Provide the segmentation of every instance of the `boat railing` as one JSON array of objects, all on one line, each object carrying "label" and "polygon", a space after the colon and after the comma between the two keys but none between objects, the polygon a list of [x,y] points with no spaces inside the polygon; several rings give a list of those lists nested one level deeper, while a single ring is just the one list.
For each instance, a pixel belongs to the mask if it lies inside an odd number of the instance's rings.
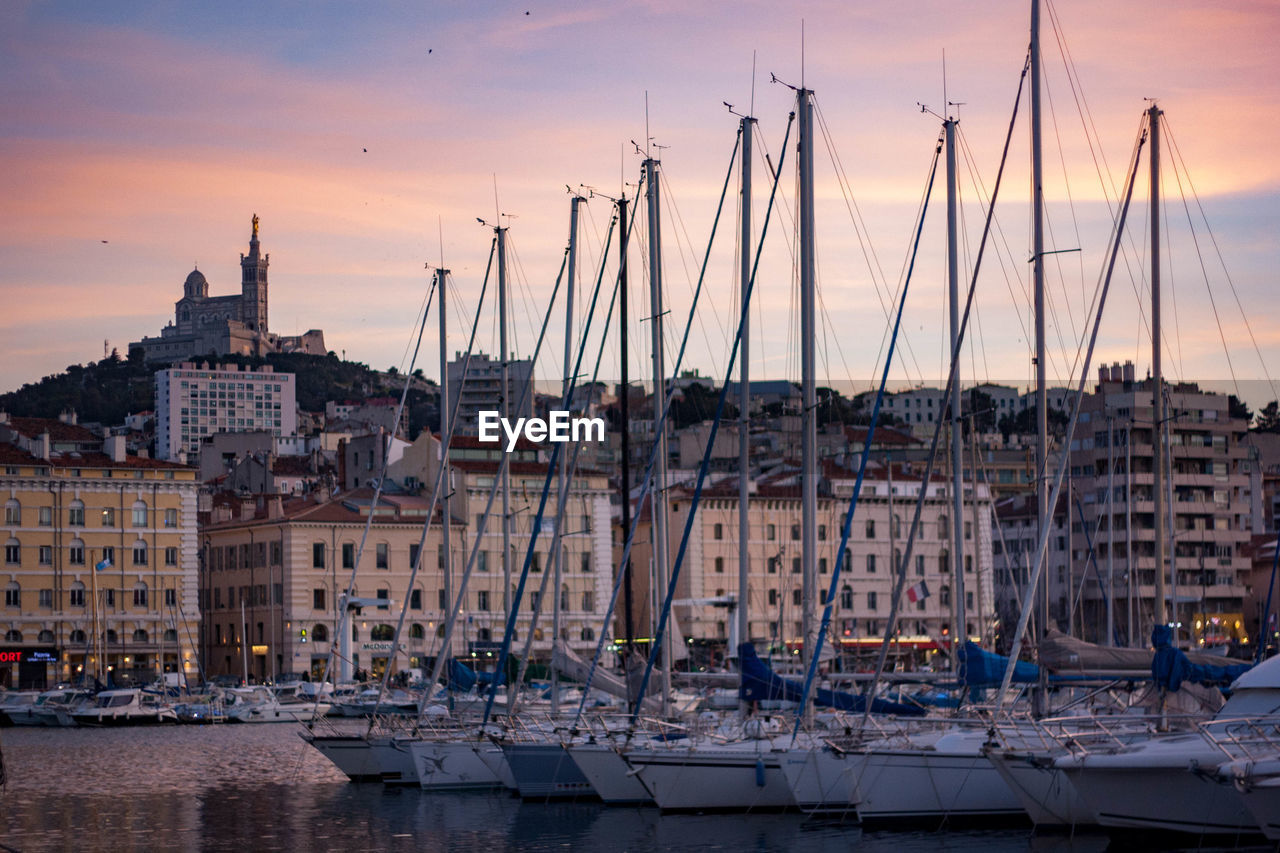
[{"label": "boat railing", "polygon": [[1276,758],[1280,753],[1280,714],[1248,717],[1219,718],[1201,723],[1197,729],[1206,740],[1221,750],[1226,760]]}]

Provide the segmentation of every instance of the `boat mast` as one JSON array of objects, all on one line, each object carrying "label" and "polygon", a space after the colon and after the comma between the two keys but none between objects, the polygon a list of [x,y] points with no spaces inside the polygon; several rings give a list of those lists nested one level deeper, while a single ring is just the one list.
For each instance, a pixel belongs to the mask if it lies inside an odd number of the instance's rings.
[{"label": "boat mast", "polygon": [[241,637],[242,661],[244,683],[248,685],[248,666],[247,662],[248,654],[248,641],[247,622],[245,612],[245,601],[242,595],[241,600],[242,634]]},{"label": "boat mast", "polygon": [[[564,358],[564,375],[562,389],[562,408],[566,411],[571,410],[570,390],[572,379],[571,375],[573,359],[573,299],[576,269],[578,207],[584,199],[576,193],[571,200],[570,227],[566,275],[566,300]],[[557,491],[557,505],[558,509],[552,546],[554,556],[553,601],[553,645],[560,641],[561,623],[561,590],[563,571],[563,542],[568,466],[568,453],[560,452]],[[558,669],[551,667],[551,713],[558,714],[559,710]]]},{"label": "boat mast", "polygon": [[[507,229],[499,225],[494,227],[497,238],[498,268],[499,351],[500,371],[499,407],[501,416],[504,420],[510,417],[510,400],[508,334],[507,326],[508,310],[506,242]],[[501,516],[503,589],[504,611],[509,614],[516,603],[511,600],[512,592],[510,485],[509,466],[501,466],[501,487],[502,509]],[[509,688],[514,692],[514,685]]]},{"label": "boat mast", "polygon": [[[649,262],[652,336],[653,393],[655,432],[654,439],[657,444],[654,484],[650,491],[653,540],[655,590],[661,595],[669,583],[667,516],[667,454],[666,429],[663,420],[666,392],[663,340],[662,271],[659,177],[660,161],[648,156],[644,162],[649,240]],[[662,685],[664,708],[669,701],[671,670],[674,660],[672,638],[673,632],[665,632],[660,660],[663,664],[663,681]]]},{"label": "boat mast", "polygon": [[[813,149],[813,91],[802,87],[799,91],[799,164],[800,251],[802,434],[801,496],[802,500],[802,666],[807,671],[817,641],[814,617],[816,606],[816,527],[817,501],[815,356],[816,352],[815,313],[815,244]],[[800,710],[807,722],[812,716],[812,706],[808,705]]]},{"label": "boat mast", "polygon": [[[624,191],[617,201],[618,217],[620,228],[619,253],[619,286],[620,402],[619,406],[621,469],[621,523],[624,534],[631,529],[630,436],[629,417],[628,334],[627,258],[629,232],[627,213],[628,203]],[[630,554],[620,569],[623,575],[624,595],[624,633],[628,653],[634,649],[634,609]]]},{"label": "boat mast", "polygon": [[[963,448],[960,383],[957,370],[957,378],[952,384],[949,405],[951,422],[952,534],[953,619],[951,656],[953,673],[960,674],[959,652],[967,638],[964,586],[963,489]],[[950,311],[950,349],[956,359],[960,358],[957,349],[961,310],[958,276],[956,133],[957,119],[949,118],[944,121],[946,154],[947,194],[947,253]]]},{"label": "boat mast", "polygon": [[[1035,338],[1036,353],[1034,359],[1036,388],[1035,392],[1037,425],[1036,476],[1038,530],[1044,531],[1051,522],[1051,510],[1048,506],[1047,458],[1048,454],[1047,405],[1045,353],[1045,293],[1043,259],[1044,255],[1044,203],[1042,177],[1040,14],[1040,0],[1032,0],[1030,58],[1030,116],[1032,140],[1033,272]],[[1044,637],[1049,625],[1049,586],[1046,573],[1042,588],[1040,636]]]},{"label": "boat mast", "polygon": [[[440,463],[444,470],[438,480],[441,507],[442,551],[442,586],[446,607],[452,607],[454,603],[451,572],[451,529],[450,499],[452,488],[452,481],[449,464],[451,425],[451,406],[449,392],[447,341],[446,280],[450,270],[440,268],[435,271],[438,297],[440,384],[439,383],[441,456]],[[452,654],[453,637],[450,637],[450,647],[441,649],[440,654],[447,657]],[[419,558],[419,569],[423,558],[420,551]]]},{"label": "boat mast", "polygon": [[1153,458],[1153,473],[1155,584],[1154,621],[1157,626],[1169,622],[1166,610],[1166,594],[1164,570],[1165,541],[1164,492],[1163,488],[1164,468],[1164,429],[1166,421],[1162,383],[1161,344],[1160,255],[1160,144],[1159,129],[1161,112],[1154,101],[1148,111],[1148,120],[1150,136],[1150,203],[1152,350],[1153,427],[1152,432]]},{"label": "boat mast", "polygon": [[[749,553],[749,495],[750,491],[749,460],[750,397],[749,382],[749,313],[745,308],[750,293],[751,265],[752,136],[755,119],[745,116],[740,119],[741,158],[740,265],[741,298],[743,305],[740,336],[739,440],[739,533],[738,537],[739,559],[736,639],[738,644],[750,641],[748,601],[750,558]],[[738,654],[737,644],[733,644],[729,657]],[[745,699],[739,704],[744,713],[749,706]]]}]

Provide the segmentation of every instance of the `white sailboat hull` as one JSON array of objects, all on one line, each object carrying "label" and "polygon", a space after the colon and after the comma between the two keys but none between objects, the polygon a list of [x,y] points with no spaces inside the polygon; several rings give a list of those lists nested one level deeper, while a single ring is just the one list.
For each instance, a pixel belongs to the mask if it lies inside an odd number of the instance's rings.
[{"label": "white sailboat hull", "polygon": [[781,756],[781,770],[797,806],[802,812],[854,817],[857,792],[853,756],[823,747],[819,748],[800,748],[789,750]]},{"label": "white sailboat hull", "polygon": [[1040,827],[1077,827],[1097,824],[1097,818],[1063,772],[1054,767],[1051,757],[1022,751],[991,750],[986,757],[1020,802],[1034,824]]},{"label": "white sailboat hull", "polygon": [[579,769],[591,784],[596,794],[604,803],[617,805],[649,803],[653,801],[652,796],[624,755],[612,746],[607,744],[594,743],[569,746],[569,752]]},{"label": "white sailboat hull", "polygon": [[502,753],[486,741],[481,743],[458,741],[434,740],[417,740],[408,744],[421,786],[425,790],[451,790],[488,789],[504,787],[504,780],[481,755],[486,751]]},{"label": "white sailboat hull", "polygon": [[628,754],[628,759],[658,806],[666,811],[731,811],[780,810],[795,807],[795,802],[781,769],[780,753],[773,751],[768,740],[718,746],[699,745],[694,747],[637,749]]}]

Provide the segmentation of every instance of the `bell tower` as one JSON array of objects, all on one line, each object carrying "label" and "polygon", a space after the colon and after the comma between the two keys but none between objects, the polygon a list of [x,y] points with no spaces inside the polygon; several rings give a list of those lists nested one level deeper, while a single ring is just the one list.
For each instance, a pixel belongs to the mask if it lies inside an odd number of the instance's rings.
[{"label": "bell tower", "polygon": [[260,254],[259,233],[259,217],[255,214],[252,219],[252,233],[248,254],[241,254],[242,279],[241,320],[251,330],[265,334],[268,330],[268,273],[269,255]]}]

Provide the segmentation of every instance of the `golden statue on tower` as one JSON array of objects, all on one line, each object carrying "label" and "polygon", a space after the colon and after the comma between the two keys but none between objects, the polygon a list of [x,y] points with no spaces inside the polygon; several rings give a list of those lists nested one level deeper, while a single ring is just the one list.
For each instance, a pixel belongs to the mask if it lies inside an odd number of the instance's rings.
[{"label": "golden statue on tower", "polygon": [[256,240],[259,230],[259,218],[255,212],[252,218],[252,230],[253,236]]}]

